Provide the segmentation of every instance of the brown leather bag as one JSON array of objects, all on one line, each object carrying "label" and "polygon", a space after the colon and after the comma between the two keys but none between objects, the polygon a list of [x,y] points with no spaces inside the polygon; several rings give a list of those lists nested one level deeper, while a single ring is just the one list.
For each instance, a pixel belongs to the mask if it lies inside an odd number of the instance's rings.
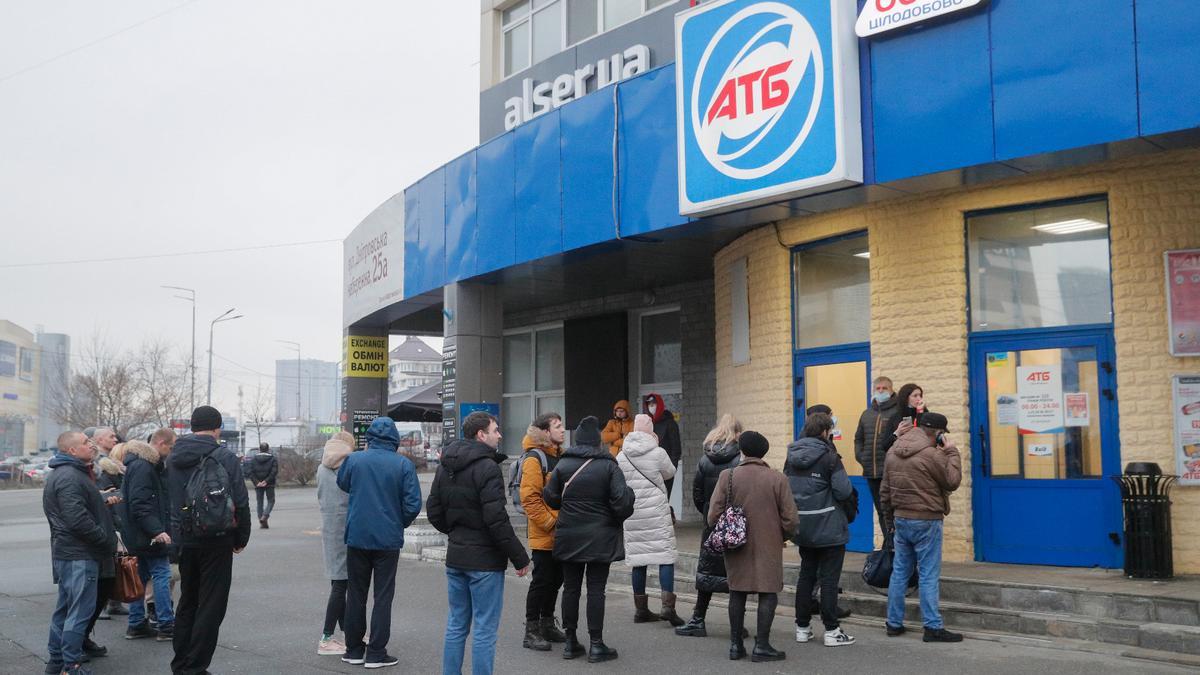
[{"label": "brown leather bag", "polygon": [[132,602],[144,597],[145,589],[139,574],[137,557],[128,553],[119,534],[118,536],[118,552],[116,556],[116,564],[115,568],[116,574],[113,590],[114,599],[124,602]]}]

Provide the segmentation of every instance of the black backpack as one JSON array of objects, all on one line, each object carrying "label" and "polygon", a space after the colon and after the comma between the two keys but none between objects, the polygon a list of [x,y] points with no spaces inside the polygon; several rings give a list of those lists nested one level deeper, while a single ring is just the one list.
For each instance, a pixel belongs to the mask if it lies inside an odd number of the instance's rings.
[{"label": "black backpack", "polygon": [[226,534],[236,528],[236,516],[232,493],[232,485],[227,471],[218,460],[210,454],[203,458],[186,483],[182,512],[181,527],[183,534],[195,538],[209,538]]}]

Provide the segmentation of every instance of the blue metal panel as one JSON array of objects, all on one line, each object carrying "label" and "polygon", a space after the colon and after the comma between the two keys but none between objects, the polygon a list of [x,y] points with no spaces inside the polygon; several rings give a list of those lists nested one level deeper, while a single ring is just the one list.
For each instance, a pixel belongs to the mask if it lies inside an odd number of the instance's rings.
[{"label": "blue metal panel", "polygon": [[612,239],[615,233],[613,205],[613,164],[612,139],[614,119],[614,108],[611,95],[602,94],[585,97],[560,109],[562,179],[563,249],[569,250]]},{"label": "blue metal panel", "polygon": [[1133,13],[1131,0],[1006,0],[990,4],[996,153],[998,159],[1007,159],[1135,137],[1138,133]]},{"label": "blue metal panel", "polygon": [[403,289],[405,299],[420,294],[415,290],[420,284],[420,276],[423,262],[420,257],[419,243],[419,184],[415,184],[404,190],[404,207],[405,211],[404,226],[404,284]]},{"label": "blue metal panel", "polygon": [[987,14],[980,13],[947,23],[871,43],[871,76],[869,94],[873,105],[875,180],[883,182],[993,161],[994,156]]},{"label": "blue metal panel", "polygon": [[531,260],[555,254],[562,250],[561,174],[559,147],[559,113],[552,112],[516,128],[514,135],[516,213],[515,217],[516,241],[520,243],[517,254],[518,260]]},{"label": "blue metal panel", "polygon": [[421,267],[416,279],[416,287],[411,291],[412,295],[441,287],[445,279],[445,206],[444,202],[445,182],[445,167],[440,167],[420,181],[418,185],[419,195],[418,207],[420,215],[418,248]]},{"label": "blue metal panel", "polygon": [[1192,0],[1136,0],[1137,51],[1139,74],[1140,130],[1143,135],[1151,135],[1182,129],[1200,126],[1200,44],[1200,13]]},{"label": "blue metal panel", "polygon": [[516,265],[515,246],[515,169],[513,149],[514,134],[503,135],[477,148],[477,216],[476,258],[475,275]]},{"label": "blue metal panel", "polygon": [[465,279],[474,276],[476,263],[477,198],[476,181],[476,151],[472,151],[454,160],[446,166],[445,224],[445,278],[447,282]]},{"label": "blue metal panel", "polygon": [[[639,234],[672,227],[687,222],[687,218],[679,215],[675,106],[675,70],[665,66],[619,85],[620,130],[619,151],[619,197],[620,231],[622,235]],[[592,95],[612,97],[611,91],[605,90]]]}]

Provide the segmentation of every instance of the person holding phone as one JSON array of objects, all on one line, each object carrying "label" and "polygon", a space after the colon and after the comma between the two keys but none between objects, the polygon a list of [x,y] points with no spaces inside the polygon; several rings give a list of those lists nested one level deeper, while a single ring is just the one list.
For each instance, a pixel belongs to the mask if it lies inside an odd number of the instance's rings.
[{"label": "person holding phone", "polygon": [[922,416],[926,410],[922,387],[915,383],[906,383],[900,389],[896,396],[898,404],[898,409],[888,422],[882,435],[883,452],[887,452],[894,443],[904,427],[913,427],[919,425]]}]

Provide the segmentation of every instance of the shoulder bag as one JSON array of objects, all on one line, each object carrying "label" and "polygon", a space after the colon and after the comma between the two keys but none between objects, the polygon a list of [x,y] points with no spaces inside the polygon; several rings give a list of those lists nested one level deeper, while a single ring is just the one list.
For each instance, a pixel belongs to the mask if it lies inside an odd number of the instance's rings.
[{"label": "shoulder bag", "polygon": [[736,469],[729,469],[729,480],[727,484],[725,509],[720,515],[704,545],[709,552],[719,554],[736,550],[745,545],[747,537],[747,521],[743,507],[733,504],[733,481]]}]

